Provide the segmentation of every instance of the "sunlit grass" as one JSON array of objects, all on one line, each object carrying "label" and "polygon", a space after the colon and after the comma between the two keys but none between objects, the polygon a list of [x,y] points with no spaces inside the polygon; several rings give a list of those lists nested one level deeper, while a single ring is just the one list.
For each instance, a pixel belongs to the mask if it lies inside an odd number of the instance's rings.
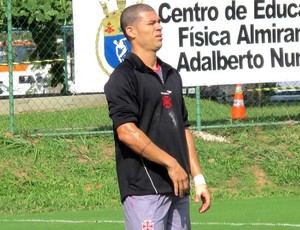
[{"label": "sunlit grass", "polygon": [[[12,120],[8,115],[1,115],[0,118],[1,131],[8,131],[11,124],[10,122],[13,121],[13,126],[16,133],[37,134],[45,134],[50,133],[54,134],[65,133],[73,133],[86,131],[88,132],[107,131],[111,130],[112,124],[111,119],[109,118],[107,105],[105,104],[100,106],[88,108],[68,109],[48,112],[32,112],[17,114],[16,113]],[[190,120],[192,127],[201,126],[205,128],[212,126],[246,125],[253,125],[261,123],[270,124],[293,120],[294,121],[300,121],[300,113],[299,104],[295,103],[273,103],[272,105],[264,106],[252,106],[246,107],[246,119],[239,120],[235,121],[231,119],[231,113],[232,105],[219,103],[212,100],[201,100],[200,105],[197,110],[197,102],[195,98],[185,98]],[[200,120],[200,124],[196,122]]]},{"label": "sunlit grass", "polygon": [[[4,136],[0,136],[0,213],[14,213],[43,212],[63,210],[71,210],[94,209],[120,205],[118,185],[115,170],[113,134],[105,135],[62,137],[53,137],[27,138]],[[209,133],[224,137],[228,142],[211,142],[195,137],[195,143],[202,169],[214,199],[229,199],[286,196],[299,196],[299,179],[300,152],[299,141],[300,125],[289,125],[285,126],[274,126],[213,129]]]}]

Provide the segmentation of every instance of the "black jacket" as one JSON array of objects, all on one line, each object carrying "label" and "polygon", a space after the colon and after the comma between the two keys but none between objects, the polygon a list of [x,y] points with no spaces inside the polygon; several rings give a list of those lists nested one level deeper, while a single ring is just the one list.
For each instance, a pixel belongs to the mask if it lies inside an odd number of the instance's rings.
[{"label": "black jacket", "polygon": [[148,67],[134,54],[130,53],[122,63],[114,70],[105,86],[105,92],[108,103],[110,117],[112,118],[115,137],[116,159],[118,180],[122,201],[129,195],[169,194],[173,193],[173,188],[172,183],[168,175],[166,168],[142,158],[122,143],[119,140],[115,132],[117,127],[128,122],[134,122],[155,144],[175,158],[185,170],[189,174],[189,166],[187,144],[185,136],[185,127],[189,126],[188,116],[182,95],[182,81],[180,75],[174,68],[158,59],[162,69],[164,80],[164,84],[160,78],[153,70]]}]

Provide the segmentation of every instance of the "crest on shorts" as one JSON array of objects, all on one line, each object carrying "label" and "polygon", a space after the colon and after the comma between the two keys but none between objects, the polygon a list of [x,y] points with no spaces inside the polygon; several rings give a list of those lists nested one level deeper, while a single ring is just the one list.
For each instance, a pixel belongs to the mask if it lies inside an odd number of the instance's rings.
[{"label": "crest on shorts", "polygon": [[[98,28],[96,38],[96,54],[98,63],[103,72],[104,72],[109,76],[112,69],[116,68],[117,65],[123,61],[127,53],[131,51],[130,45],[128,41],[123,34],[120,24],[120,18],[121,14],[126,7],[126,0],[116,0],[116,2],[109,0],[99,1],[99,2],[103,10],[104,16]],[[112,7],[114,2],[117,8]],[[140,3],[143,1],[136,1],[136,3]],[[115,8],[110,11],[109,8]]]},{"label": "crest on shorts", "polygon": [[154,223],[150,220],[149,219],[145,220],[142,224],[142,230],[154,230]]}]

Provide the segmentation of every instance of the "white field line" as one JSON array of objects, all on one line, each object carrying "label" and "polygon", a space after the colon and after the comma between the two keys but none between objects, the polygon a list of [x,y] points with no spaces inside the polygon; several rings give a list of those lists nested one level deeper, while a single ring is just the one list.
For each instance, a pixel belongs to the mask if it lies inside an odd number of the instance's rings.
[{"label": "white field line", "polygon": [[[75,224],[79,224],[92,223],[99,224],[103,223],[112,224],[124,224],[124,221],[110,220],[97,220],[93,221],[83,220],[57,220],[37,219],[0,219],[0,222],[32,222],[39,223],[37,222],[44,223],[58,223]],[[239,223],[219,222],[192,222],[192,225],[218,225],[223,226],[221,225],[232,226],[262,226],[279,227],[277,226],[283,227],[300,228],[300,224],[277,223]]]}]

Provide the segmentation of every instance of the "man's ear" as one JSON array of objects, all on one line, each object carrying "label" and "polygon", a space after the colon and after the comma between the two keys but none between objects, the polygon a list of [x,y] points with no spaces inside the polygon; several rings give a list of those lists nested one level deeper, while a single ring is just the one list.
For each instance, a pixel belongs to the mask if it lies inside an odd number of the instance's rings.
[{"label": "man's ear", "polygon": [[136,36],[136,32],[134,27],[132,26],[127,26],[125,30],[126,30],[126,34],[130,37],[133,38]]}]

